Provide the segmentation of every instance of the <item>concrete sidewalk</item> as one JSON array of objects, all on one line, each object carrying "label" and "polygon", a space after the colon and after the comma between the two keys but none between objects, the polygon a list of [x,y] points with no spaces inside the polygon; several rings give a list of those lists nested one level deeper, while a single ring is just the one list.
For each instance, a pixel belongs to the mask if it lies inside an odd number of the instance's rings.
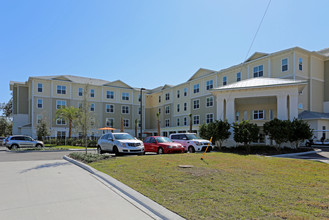
[{"label": "concrete sidewalk", "polygon": [[33,220],[70,219],[74,220],[93,219],[154,219],[154,217],[136,207],[113,191],[105,184],[98,180],[91,174],[65,160],[53,160],[49,161],[26,161],[0,162],[0,219],[10,220],[15,219]]}]

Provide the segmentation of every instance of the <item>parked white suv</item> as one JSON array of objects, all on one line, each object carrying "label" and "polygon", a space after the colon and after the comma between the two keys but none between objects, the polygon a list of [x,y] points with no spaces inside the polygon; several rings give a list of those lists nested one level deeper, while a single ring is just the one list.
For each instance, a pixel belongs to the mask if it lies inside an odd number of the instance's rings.
[{"label": "parked white suv", "polygon": [[35,140],[29,136],[21,135],[13,135],[15,136],[10,136],[5,139],[4,144],[7,148],[11,150],[11,149],[15,150],[19,148],[31,148],[35,147],[40,148],[44,146],[44,143],[41,141]]},{"label": "parked white suv", "polygon": [[207,152],[212,150],[212,144],[207,140],[202,139],[196,136],[196,134],[192,133],[176,133],[170,135],[170,139],[175,142],[182,144],[184,146],[185,150],[191,153],[193,153],[196,151],[205,151],[209,143],[209,145]]},{"label": "parked white suv", "polygon": [[143,142],[135,138],[129,134],[127,133],[109,133],[102,135],[98,141],[97,146],[97,152],[100,154],[107,152],[114,153],[117,155],[124,154],[140,154],[140,155],[144,153],[144,147]]}]

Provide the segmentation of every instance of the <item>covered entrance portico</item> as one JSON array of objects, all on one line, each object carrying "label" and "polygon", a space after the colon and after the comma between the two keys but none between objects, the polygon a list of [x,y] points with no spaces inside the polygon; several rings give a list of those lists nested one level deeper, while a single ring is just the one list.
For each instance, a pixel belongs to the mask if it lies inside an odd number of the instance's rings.
[{"label": "covered entrance portico", "polygon": [[[253,123],[255,123],[259,126],[261,126],[267,121],[277,118],[283,120],[298,118],[298,97],[302,90],[303,90],[307,83],[306,81],[299,81],[283,79],[269,78],[252,78],[225,86],[214,89],[212,92],[216,98],[217,108],[217,120],[222,120],[227,119],[230,124],[237,121],[248,120]],[[237,146],[233,139],[233,134],[232,134],[226,145],[233,146]]]}]

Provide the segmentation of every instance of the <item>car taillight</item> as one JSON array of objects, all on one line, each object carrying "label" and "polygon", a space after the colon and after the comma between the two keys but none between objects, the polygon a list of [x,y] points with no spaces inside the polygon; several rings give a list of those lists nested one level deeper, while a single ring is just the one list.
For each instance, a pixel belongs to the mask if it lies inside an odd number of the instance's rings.
[{"label": "car taillight", "polygon": [[9,141],[10,140],[6,140],[7,144]]}]

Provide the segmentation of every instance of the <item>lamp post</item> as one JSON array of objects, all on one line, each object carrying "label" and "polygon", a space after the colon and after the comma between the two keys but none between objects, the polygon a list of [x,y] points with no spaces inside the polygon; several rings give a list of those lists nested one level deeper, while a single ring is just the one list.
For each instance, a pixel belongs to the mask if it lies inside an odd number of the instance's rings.
[{"label": "lamp post", "polygon": [[140,131],[140,140],[142,140],[143,123],[143,118],[142,103],[142,91],[146,89],[145,88],[141,88],[140,91],[140,124],[141,122]]}]

